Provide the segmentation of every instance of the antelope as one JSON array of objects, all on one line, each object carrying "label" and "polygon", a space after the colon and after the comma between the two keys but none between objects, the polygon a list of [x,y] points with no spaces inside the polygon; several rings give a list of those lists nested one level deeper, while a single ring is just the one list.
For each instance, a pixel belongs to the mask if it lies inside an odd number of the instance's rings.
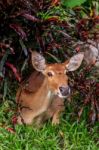
[{"label": "antelope", "polygon": [[32,63],[33,66],[35,70],[26,81],[22,83],[17,92],[16,97],[16,101],[18,105],[17,113],[18,111],[17,121],[19,124],[23,124],[24,123],[29,125],[33,123],[39,125],[43,123],[45,121],[49,119],[52,119],[52,124],[59,124],[60,113],[64,111],[64,98],[67,98],[70,94],[70,90],[71,92],[68,82],[68,77],[66,74],[66,72],[70,71],[74,71],[78,69],[80,66],[82,62],[84,55],[83,53],[79,53],[75,55],[68,60],[63,63],[47,64],[44,57],[39,53],[35,51],[33,51],[31,55]]}]

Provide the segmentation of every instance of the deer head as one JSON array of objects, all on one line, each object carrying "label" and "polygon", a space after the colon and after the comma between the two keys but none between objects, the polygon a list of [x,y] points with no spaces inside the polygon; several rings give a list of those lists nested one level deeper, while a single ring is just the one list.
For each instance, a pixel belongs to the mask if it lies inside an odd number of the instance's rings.
[{"label": "deer head", "polygon": [[68,76],[65,74],[69,71],[73,71],[77,70],[80,66],[82,62],[84,55],[83,53],[79,53],[70,58],[68,61],[66,61],[63,63],[47,64],[44,57],[40,54],[39,53],[34,51],[33,53],[32,51],[32,64],[35,69],[40,72],[46,77],[47,83],[49,89],[53,94],[57,95],[62,98],[67,97],[70,93],[70,88],[68,84]]}]

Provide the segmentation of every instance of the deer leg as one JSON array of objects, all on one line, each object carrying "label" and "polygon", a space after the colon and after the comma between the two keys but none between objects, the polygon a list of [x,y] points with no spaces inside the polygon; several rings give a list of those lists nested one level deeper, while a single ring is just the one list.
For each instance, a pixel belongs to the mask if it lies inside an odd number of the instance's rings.
[{"label": "deer leg", "polygon": [[52,125],[55,125],[60,123],[60,114],[61,112],[59,110],[55,112],[52,118]]},{"label": "deer leg", "polygon": [[60,116],[60,114],[64,111],[65,107],[64,108],[64,103],[63,99],[60,98],[56,96],[49,108],[46,114],[47,114],[46,117],[47,115],[47,119],[52,118],[52,124],[54,125],[59,124]]},{"label": "deer leg", "polygon": [[20,109],[20,107],[18,111],[17,122],[19,124],[30,124],[28,125],[32,124],[34,116],[33,111],[30,109],[28,108],[24,108]]},{"label": "deer leg", "polygon": [[24,114],[20,113],[22,114],[18,115],[17,119],[17,123],[20,124],[28,124],[28,125],[32,124],[33,119],[33,115],[32,117],[31,113],[26,113]]}]

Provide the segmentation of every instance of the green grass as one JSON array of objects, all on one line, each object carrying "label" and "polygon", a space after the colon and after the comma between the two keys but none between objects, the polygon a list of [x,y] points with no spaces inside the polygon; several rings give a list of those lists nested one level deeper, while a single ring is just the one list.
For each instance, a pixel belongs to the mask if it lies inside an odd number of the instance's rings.
[{"label": "green grass", "polygon": [[42,129],[37,129],[32,126],[24,126],[16,125],[15,128],[15,133],[11,133],[5,128],[12,127],[11,120],[11,119],[13,112],[11,109],[9,112],[9,108],[13,107],[13,104],[9,101],[5,101],[0,107],[0,150],[98,150],[99,148],[99,142],[98,125],[95,125],[93,128],[92,126],[89,133],[87,126],[86,121],[82,121],[79,123],[78,123],[75,121],[71,121],[70,117],[71,112],[69,111],[64,114],[64,120],[62,116],[60,125],[54,126],[52,126],[50,121],[45,124]]}]

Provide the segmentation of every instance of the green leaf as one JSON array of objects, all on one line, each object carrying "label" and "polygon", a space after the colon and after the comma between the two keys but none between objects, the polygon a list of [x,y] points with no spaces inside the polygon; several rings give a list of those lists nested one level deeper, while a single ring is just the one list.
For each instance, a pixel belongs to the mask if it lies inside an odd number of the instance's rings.
[{"label": "green leaf", "polygon": [[19,41],[23,51],[26,57],[28,56],[28,52],[26,47],[21,38]]},{"label": "green leaf", "polygon": [[87,1],[85,0],[62,0],[62,3],[64,6],[72,8],[76,6],[79,6],[85,2]]},{"label": "green leaf", "polygon": [[48,52],[45,53],[47,54],[53,58],[53,59],[58,63],[62,62],[55,56]]},{"label": "green leaf", "polygon": [[7,94],[8,86],[7,87],[8,83],[8,82],[6,78],[5,77],[4,84],[4,89],[3,96],[3,100],[4,100]]},{"label": "green leaf", "polygon": [[29,58],[25,59],[25,60],[21,68],[21,73],[24,69],[25,71],[26,64],[27,66],[28,59]]},{"label": "green leaf", "polygon": [[3,73],[2,73],[4,65],[6,61],[8,56],[10,53],[10,51],[8,49],[2,58],[0,62],[0,76],[3,77]]}]

